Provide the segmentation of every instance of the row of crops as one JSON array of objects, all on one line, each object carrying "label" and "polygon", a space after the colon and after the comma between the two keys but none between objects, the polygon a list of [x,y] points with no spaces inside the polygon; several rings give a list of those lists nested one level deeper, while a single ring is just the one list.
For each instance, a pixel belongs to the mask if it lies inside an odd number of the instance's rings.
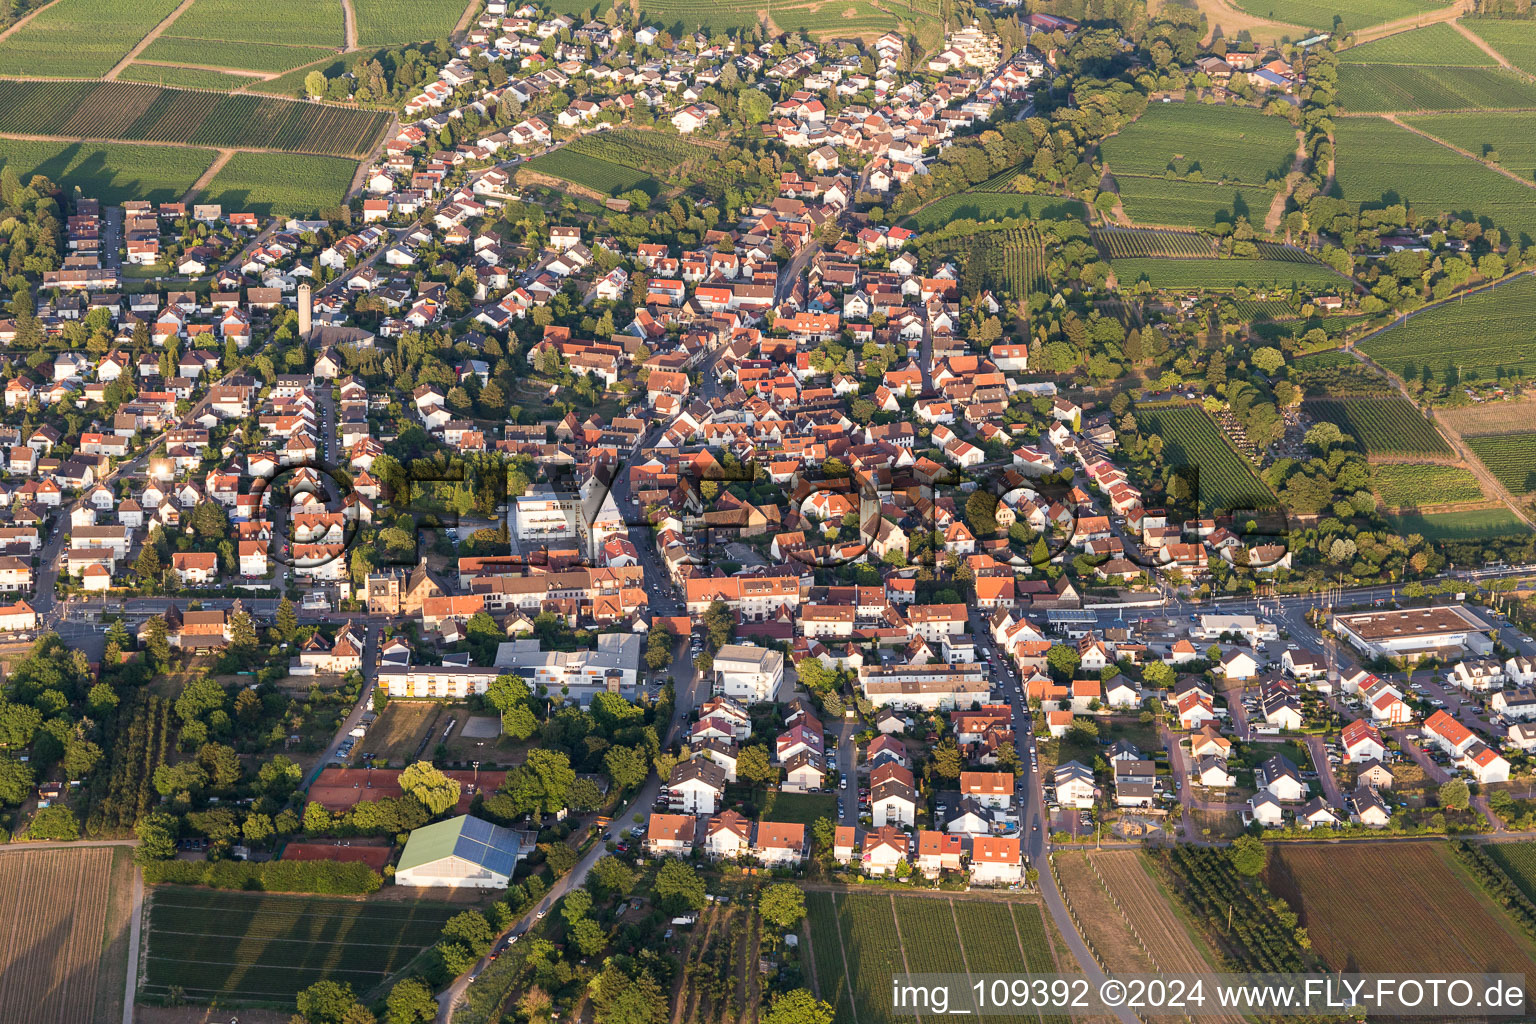
[{"label": "row of crops", "polygon": [[988,289],[999,291],[1018,298],[1047,289],[1045,254],[1040,236],[1033,229],[1016,228],[999,231],[980,231],[957,242],[963,247],[953,252],[960,259],[963,290],[969,294]]},{"label": "row of crops", "polygon": [[1419,454],[1450,455],[1451,449],[1422,412],[1401,396],[1380,399],[1362,398],[1308,400],[1306,406],[1308,414],[1317,421],[1334,423],[1345,433],[1354,437],[1369,454],[1407,455]]},{"label": "row of crops", "polygon": [[1131,229],[1108,227],[1094,230],[1094,241],[1110,259],[1145,257],[1173,258],[1188,257],[1211,257],[1215,251],[1213,240],[1208,236],[1200,233],[1149,229]]},{"label": "row of crops", "polygon": [[131,141],[155,141],[358,157],[364,155],[388,122],[389,114],[306,103],[277,98],[167,88],[136,82],[0,82],[0,132]]},{"label": "row of crops", "polygon": [[1398,65],[1362,65],[1342,66],[1339,77],[1339,97],[1342,107],[1353,112],[1372,112],[1536,108],[1536,83],[1504,69]]},{"label": "row of crops", "polygon": [[1511,433],[1466,437],[1466,444],[1511,493],[1519,495],[1536,490],[1536,432],[1515,432]]},{"label": "row of crops", "polygon": [[1196,405],[1172,405],[1138,410],[1137,419],[1143,434],[1161,436],[1164,444],[1164,461],[1169,468],[1193,468],[1198,470],[1199,506],[1213,512],[1245,508],[1265,507],[1273,503],[1273,498],[1248,461],[1233,448],[1206,412]]},{"label": "row of crops", "polygon": [[1536,321],[1536,278],[1527,275],[1470,296],[1436,305],[1410,316],[1406,321],[1371,336],[1361,344],[1366,354],[1401,376],[1413,376],[1430,366],[1438,376],[1448,366],[1455,366],[1463,380],[1473,373],[1484,379],[1495,377],[1500,368],[1528,374],[1536,370],[1536,340],[1530,328]]}]

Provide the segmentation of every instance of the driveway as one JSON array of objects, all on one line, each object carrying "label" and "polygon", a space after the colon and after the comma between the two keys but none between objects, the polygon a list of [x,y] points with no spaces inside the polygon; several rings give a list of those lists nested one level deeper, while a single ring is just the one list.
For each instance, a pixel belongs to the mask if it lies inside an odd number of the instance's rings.
[{"label": "driveway", "polygon": [[1305,740],[1325,798],[1333,808],[1344,808],[1344,798],[1328,760],[1325,742],[1320,736],[1308,736]]}]

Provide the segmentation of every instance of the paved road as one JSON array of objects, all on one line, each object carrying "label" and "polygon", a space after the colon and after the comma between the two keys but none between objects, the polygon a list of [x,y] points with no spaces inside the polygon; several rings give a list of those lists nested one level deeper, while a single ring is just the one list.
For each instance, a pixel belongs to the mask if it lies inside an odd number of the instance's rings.
[{"label": "paved road", "polygon": [[1325,798],[1332,808],[1341,809],[1345,806],[1344,797],[1327,757],[1326,745],[1322,737],[1313,735],[1304,737]]},{"label": "paved road", "polygon": [[371,706],[372,695],[377,682],[378,665],[377,658],[383,629],[376,625],[368,624],[366,628],[366,639],[363,657],[363,670],[364,682],[356,703],[338,729],[322,756],[304,779],[301,788],[307,791],[327,765],[338,759],[338,750],[352,729],[358,725],[363,715]]}]

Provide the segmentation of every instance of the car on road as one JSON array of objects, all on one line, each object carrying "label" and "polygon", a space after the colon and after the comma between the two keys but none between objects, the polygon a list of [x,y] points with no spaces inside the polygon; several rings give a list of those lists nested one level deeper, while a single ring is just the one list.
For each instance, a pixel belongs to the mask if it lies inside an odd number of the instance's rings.
[{"label": "car on road", "polygon": [[547,913],[549,908],[541,908],[536,915],[536,920],[542,920]]},{"label": "car on road", "polygon": [[847,773],[842,773],[840,777],[840,788],[847,788],[849,784]]}]

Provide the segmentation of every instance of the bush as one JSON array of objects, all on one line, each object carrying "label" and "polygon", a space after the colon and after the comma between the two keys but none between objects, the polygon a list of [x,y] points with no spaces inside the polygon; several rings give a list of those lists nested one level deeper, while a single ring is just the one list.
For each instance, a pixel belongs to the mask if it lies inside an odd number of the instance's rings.
[{"label": "bush", "polygon": [[171,860],[143,865],[145,882],[153,884],[160,883],[209,886],[213,888],[340,895],[361,895],[376,892],[382,884],[382,877],[364,864],[321,861],[285,861],[253,862],[231,861],[204,862]]}]

